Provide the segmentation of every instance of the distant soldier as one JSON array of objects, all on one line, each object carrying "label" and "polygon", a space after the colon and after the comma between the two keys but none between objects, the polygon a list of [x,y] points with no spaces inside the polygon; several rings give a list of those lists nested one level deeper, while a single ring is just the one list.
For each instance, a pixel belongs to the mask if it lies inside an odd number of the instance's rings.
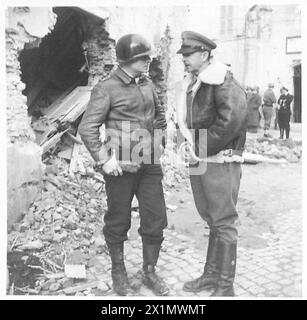
[{"label": "distant soldier", "polygon": [[248,100],[247,101],[248,112],[247,123],[247,128],[249,132],[253,133],[257,133],[258,128],[260,119],[259,110],[262,101],[261,97],[259,93],[259,87],[255,86],[253,87],[252,88],[252,92]]},{"label": "distant soldier", "polygon": [[273,83],[269,83],[268,88],[264,93],[263,96],[263,105],[262,110],[263,108],[264,122],[265,120],[264,127],[264,137],[270,137],[269,132],[273,110],[274,105],[276,102],[276,97],[273,90],[274,86],[274,84]]},{"label": "distant soldier", "polygon": [[278,100],[279,109],[278,112],[278,120],[280,131],[280,139],[283,139],[284,135],[284,131],[286,131],[286,139],[289,139],[290,128],[290,124],[291,108],[290,106],[293,100],[293,96],[292,95],[288,93],[288,89],[286,87],[282,87],[281,90],[281,95]]},{"label": "distant soldier", "polygon": [[249,99],[251,97],[252,91],[251,87],[250,86],[246,86],[245,90],[247,98],[247,103]]}]

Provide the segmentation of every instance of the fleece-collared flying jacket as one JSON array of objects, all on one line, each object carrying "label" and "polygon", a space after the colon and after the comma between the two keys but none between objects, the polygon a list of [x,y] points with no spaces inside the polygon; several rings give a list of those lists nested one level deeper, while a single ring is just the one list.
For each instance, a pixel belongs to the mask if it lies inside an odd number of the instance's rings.
[{"label": "fleece-collared flying jacket", "polygon": [[212,156],[225,149],[243,150],[246,137],[246,117],[247,113],[246,96],[244,90],[234,78],[228,67],[224,64],[212,61],[207,68],[200,73],[198,77],[190,75],[184,81],[182,85],[178,87],[177,112],[178,123],[183,135],[186,129],[207,129],[207,156]]}]

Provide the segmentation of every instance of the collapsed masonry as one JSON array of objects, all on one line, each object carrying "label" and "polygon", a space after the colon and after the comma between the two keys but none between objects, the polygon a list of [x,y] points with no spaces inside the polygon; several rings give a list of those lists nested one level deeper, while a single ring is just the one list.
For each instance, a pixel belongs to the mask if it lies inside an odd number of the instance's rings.
[{"label": "collapsed masonry", "polygon": [[[8,227],[10,228],[27,210],[41,190],[44,167],[42,161],[55,154],[60,155],[71,162],[70,173],[73,174],[80,169],[78,161],[78,153],[83,152],[77,132],[78,125],[86,108],[92,87],[100,80],[108,76],[116,64],[114,40],[109,37],[106,24],[106,18],[76,7],[34,8],[22,7],[24,8],[9,8],[7,12],[6,45],[7,66],[8,159]],[[168,51],[171,40],[168,27],[156,49],[157,54],[150,67],[150,74],[156,86],[161,103],[166,107],[167,74],[169,67],[169,56]]]}]

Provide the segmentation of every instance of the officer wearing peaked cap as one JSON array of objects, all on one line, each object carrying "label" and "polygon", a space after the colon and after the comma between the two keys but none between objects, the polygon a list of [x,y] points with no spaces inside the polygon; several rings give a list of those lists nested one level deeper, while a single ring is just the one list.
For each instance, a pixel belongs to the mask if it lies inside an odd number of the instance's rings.
[{"label": "officer wearing peaked cap", "polygon": [[216,48],[217,45],[211,40],[208,38],[198,33],[191,31],[184,31],[182,34],[182,43],[181,47],[177,52],[177,54],[190,54],[199,51],[209,50],[210,51]]},{"label": "officer wearing peaked cap", "polygon": [[[196,292],[213,288],[212,296],[234,296],[233,284],[235,275],[237,244],[237,230],[234,222],[238,217],[236,206],[241,176],[242,151],[244,147],[246,135],[246,117],[247,111],[245,91],[234,78],[228,66],[213,60],[210,52],[218,46],[213,41],[198,33],[186,30],[182,35],[182,44],[177,53],[181,54],[185,69],[189,74],[188,81],[184,81],[178,91],[177,102],[177,118],[179,127],[183,135],[198,156],[196,164],[190,164],[190,179],[195,205],[200,215],[209,225],[210,230],[206,262],[201,276],[184,284],[183,290]],[[202,139],[201,129],[205,129],[206,139]],[[195,129],[195,140],[190,129]]]}]

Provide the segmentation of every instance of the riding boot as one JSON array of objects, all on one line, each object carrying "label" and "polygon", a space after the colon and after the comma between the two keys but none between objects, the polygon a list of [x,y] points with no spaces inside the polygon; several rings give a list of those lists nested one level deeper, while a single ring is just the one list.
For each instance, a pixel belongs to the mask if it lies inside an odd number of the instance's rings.
[{"label": "riding boot", "polygon": [[219,277],[215,291],[210,296],[235,296],[234,290],[234,286],[233,285],[235,276],[236,264],[237,242],[230,242],[219,239],[218,244],[218,263],[220,267],[220,273]]},{"label": "riding boot", "polygon": [[197,292],[215,287],[219,278],[219,270],[217,262],[218,254],[217,238],[215,233],[210,232],[208,245],[206,261],[203,274],[199,277],[193,280],[186,282],[183,287],[183,291],[193,292]]}]

